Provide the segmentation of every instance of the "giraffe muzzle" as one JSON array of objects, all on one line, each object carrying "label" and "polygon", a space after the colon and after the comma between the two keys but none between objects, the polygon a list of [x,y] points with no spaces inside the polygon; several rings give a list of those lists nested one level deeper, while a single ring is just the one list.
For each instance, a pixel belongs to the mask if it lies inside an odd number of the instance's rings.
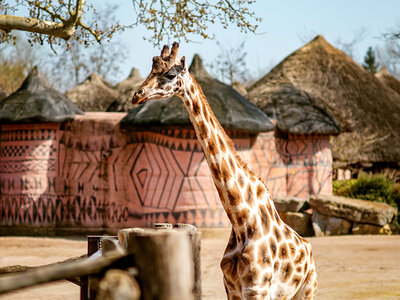
[{"label": "giraffe muzzle", "polygon": [[133,94],[132,103],[134,105],[143,103],[147,101],[147,98],[143,97],[144,93],[142,89],[138,89],[140,90],[136,91],[134,95]]}]

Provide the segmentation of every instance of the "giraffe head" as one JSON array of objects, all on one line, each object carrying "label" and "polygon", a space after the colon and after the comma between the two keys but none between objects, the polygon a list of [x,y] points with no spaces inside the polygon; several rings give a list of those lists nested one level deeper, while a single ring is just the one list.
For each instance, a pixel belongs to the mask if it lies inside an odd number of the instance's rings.
[{"label": "giraffe head", "polygon": [[163,99],[171,97],[179,93],[183,87],[183,76],[188,72],[184,56],[179,61],[178,54],[178,50],[179,44],[175,41],[170,52],[168,45],[165,45],[162,50],[160,56],[153,57],[152,69],[149,75],[138,90],[134,93],[132,100],[133,105],[143,103],[150,99]]}]

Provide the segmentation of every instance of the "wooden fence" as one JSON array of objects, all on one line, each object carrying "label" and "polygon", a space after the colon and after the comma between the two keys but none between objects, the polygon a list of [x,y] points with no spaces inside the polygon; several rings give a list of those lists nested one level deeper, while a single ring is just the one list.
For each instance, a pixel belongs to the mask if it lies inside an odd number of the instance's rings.
[{"label": "wooden fence", "polygon": [[41,284],[62,280],[68,280],[80,286],[82,300],[128,299],[193,300],[201,300],[200,251],[201,234],[194,226],[187,224],[177,224],[173,229],[171,224],[160,223],[155,225],[155,229],[132,228],[120,230],[117,237],[103,236],[88,236],[88,255],[84,255],[56,263],[38,267],[16,266],[11,266],[0,268],[0,295],[9,292]]}]

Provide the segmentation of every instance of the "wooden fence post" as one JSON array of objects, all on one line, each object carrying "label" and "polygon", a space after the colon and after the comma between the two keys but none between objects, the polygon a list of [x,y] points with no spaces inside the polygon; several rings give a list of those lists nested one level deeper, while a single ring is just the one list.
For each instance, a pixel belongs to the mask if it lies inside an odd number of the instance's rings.
[{"label": "wooden fence post", "polygon": [[121,245],[127,250],[127,253],[132,255],[133,263],[139,270],[138,280],[142,289],[142,300],[194,300],[193,290],[194,282],[194,273],[191,243],[189,236],[186,232],[170,230],[152,230],[150,229],[142,231],[128,230],[120,230],[118,234]]},{"label": "wooden fence post", "polygon": [[191,240],[192,247],[192,251],[194,267],[194,294],[196,300],[201,300],[201,264],[200,260],[201,238],[201,232],[194,226],[190,224],[177,223],[174,227],[180,230],[184,230],[188,232]]}]

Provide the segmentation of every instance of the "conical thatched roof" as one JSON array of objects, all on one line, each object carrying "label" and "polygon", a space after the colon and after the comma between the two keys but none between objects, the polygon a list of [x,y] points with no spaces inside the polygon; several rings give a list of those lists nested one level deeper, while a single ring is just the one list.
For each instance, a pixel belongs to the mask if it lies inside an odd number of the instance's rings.
[{"label": "conical thatched roof", "polygon": [[[376,77],[365,70],[344,53],[331,45],[321,36],[317,36],[315,39],[289,56],[264,77],[252,86],[249,90],[249,99],[270,116],[278,118],[278,127],[282,124],[290,124],[291,118],[298,119],[303,122],[306,118],[298,115],[305,113],[309,110],[319,118],[319,122],[325,123],[327,128],[335,129],[338,123],[342,133],[334,139],[332,146],[334,159],[348,163],[359,162],[393,162],[400,161],[400,99],[379,81]],[[286,101],[279,97],[287,93],[292,111],[286,110]],[[287,130],[291,130],[292,126],[285,125]],[[302,96],[298,98],[292,95],[296,93]],[[305,103],[309,107],[305,109],[301,108]],[[279,116],[285,112],[286,116]],[[288,121],[279,123],[283,119]]]},{"label": "conical thatched roof", "polygon": [[[203,64],[199,56],[195,55],[189,70],[199,84],[202,88],[213,111],[220,123],[225,129],[236,130],[253,133],[273,130],[274,126],[266,115],[237,92],[236,90],[212,77],[205,69]],[[121,127],[127,129],[131,127],[144,126],[160,126],[169,125],[192,126],[185,107],[182,102],[178,97],[174,97],[164,100],[150,100],[145,103],[134,108],[121,122]]]},{"label": "conical thatched roof", "polygon": [[119,96],[118,92],[114,90],[112,84],[108,82],[99,75],[93,72],[89,77],[86,78],[83,82],[72,89],[66,93],[67,97],[71,99],[75,103],[84,111],[106,111],[110,104],[114,102]]},{"label": "conical thatched roof", "polygon": [[43,81],[36,67],[35,66],[18,90],[0,102],[0,122],[9,123],[28,123],[51,122],[62,122],[73,119],[76,114],[82,114],[84,113],[63,94],[47,86]]},{"label": "conical thatched roof", "polygon": [[398,94],[400,95],[400,82],[397,78],[390,74],[386,67],[382,67],[379,72],[375,74],[376,77],[388,87],[390,88]]},{"label": "conical thatched roof", "polygon": [[140,86],[144,79],[141,76],[138,69],[134,68],[133,67],[128,77],[124,80],[116,85],[115,88],[119,93],[119,97],[112,103],[110,105],[107,109],[107,111],[114,112],[127,112],[134,108],[131,101],[134,93]]}]

